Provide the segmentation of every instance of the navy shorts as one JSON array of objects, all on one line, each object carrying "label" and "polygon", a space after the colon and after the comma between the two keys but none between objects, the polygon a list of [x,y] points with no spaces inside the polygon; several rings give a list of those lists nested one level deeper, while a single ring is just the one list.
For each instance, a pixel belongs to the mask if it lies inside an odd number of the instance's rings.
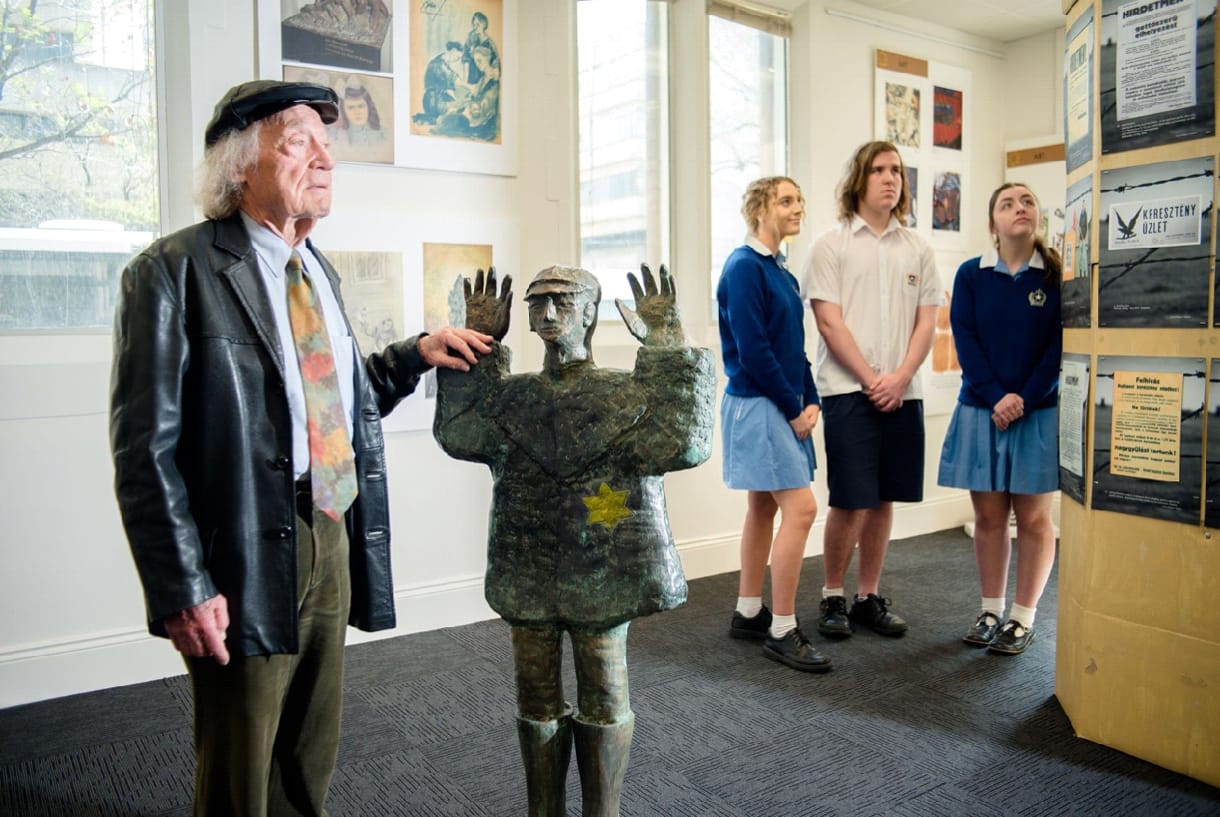
[{"label": "navy shorts", "polygon": [[883,502],[917,502],[922,500],[925,456],[925,436],[922,400],[907,400],[894,412],[879,412],[863,392],[822,397],[822,412],[830,506],[846,510],[875,508]]}]

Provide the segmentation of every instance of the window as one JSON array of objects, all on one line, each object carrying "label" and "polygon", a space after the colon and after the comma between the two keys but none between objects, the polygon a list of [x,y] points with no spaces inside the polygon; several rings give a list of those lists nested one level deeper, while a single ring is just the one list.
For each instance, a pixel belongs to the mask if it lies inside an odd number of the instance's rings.
[{"label": "window", "polygon": [[645,261],[654,267],[668,260],[667,10],[664,3],[615,0],[586,0],[577,4],[579,72],[581,266],[596,274],[603,286],[603,314],[613,313],[613,298],[633,299],[625,276]]},{"label": "window", "polygon": [[107,330],[111,324],[119,274],[128,259],[155,237],[159,227],[155,90],[153,0],[0,0],[0,332]]},{"label": "window", "polygon": [[[769,31],[756,27],[762,21],[751,19],[760,13],[741,12],[723,3],[713,3],[709,10],[709,106],[711,229],[710,236],[711,282],[713,297],[724,260],[742,241],[747,230],[739,208],[746,186],[757,177],[787,174],[787,119],[786,36],[771,32],[785,30],[782,22],[773,20]],[[743,18],[744,22],[734,22],[735,15]]]}]

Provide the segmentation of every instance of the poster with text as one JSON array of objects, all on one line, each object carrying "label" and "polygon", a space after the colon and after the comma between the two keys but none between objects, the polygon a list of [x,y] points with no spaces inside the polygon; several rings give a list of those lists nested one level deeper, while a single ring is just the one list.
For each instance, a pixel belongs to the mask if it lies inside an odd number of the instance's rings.
[{"label": "poster with text", "polygon": [[1062,264],[1063,279],[1061,290],[1062,323],[1064,327],[1088,327],[1091,322],[1092,273],[1090,255],[1093,213],[1092,192],[1092,175],[1085,177],[1068,187],[1065,207]]},{"label": "poster with text", "polygon": [[1084,505],[1086,481],[1085,477],[1087,426],[1087,412],[1089,389],[1089,356],[1067,353],[1061,358],[1058,418],[1059,479],[1061,492]]},{"label": "poster with text", "polygon": [[1089,3],[1087,8],[1072,24],[1066,39],[1064,110],[1065,156],[1065,167],[1068,174],[1092,159],[1093,61],[1093,7]]},{"label": "poster with text", "polygon": [[1206,377],[1203,358],[1099,356],[1097,364],[1094,411],[1093,508],[1192,524],[1199,522],[1203,476],[1203,423]]},{"label": "poster with text", "polygon": [[1102,8],[1100,71],[1101,142],[1104,154],[1206,137],[1214,134],[1214,57],[1216,0],[1104,0]]},{"label": "poster with text", "polygon": [[1101,327],[1197,327],[1206,325],[1213,207],[1214,156],[1106,170],[1101,173],[1098,275],[1098,320]]},{"label": "poster with text", "polygon": [[1220,528],[1220,371],[1218,367],[1220,360],[1213,358],[1209,361],[1209,372],[1207,394],[1207,433],[1206,456],[1206,478],[1204,524],[1211,528]]}]

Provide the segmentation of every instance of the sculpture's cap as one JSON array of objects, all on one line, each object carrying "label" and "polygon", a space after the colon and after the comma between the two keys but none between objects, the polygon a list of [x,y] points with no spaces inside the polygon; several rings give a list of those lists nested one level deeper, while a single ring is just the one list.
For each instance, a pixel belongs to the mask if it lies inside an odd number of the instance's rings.
[{"label": "sculpture's cap", "polygon": [[532,297],[556,293],[593,291],[597,292],[600,288],[599,280],[585,269],[557,265],[541,270],[531,282],[525,292],[524,299],[528,301]]},{"label": "sculpture's cap", "polygon": [[253,123],[298,104],[308,105],[317,111],[324,125],[332,123],[338,119],[338,102],[336,94],[331,88],[310,83],[269,80],[256,80],[237,85],[230,89],[216,105],[213,116],[205,131],[205,145],[210,147],[226,134],[236,130],[243,130]]}]

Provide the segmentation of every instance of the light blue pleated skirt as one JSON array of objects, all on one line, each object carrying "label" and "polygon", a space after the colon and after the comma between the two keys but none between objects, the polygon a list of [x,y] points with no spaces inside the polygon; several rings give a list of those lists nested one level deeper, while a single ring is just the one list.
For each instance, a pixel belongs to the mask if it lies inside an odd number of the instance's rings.
[{"label": "light blue pleated skirt", "polygon": [[812,437],[800,441],[775,403],[764,397],[743,397],[725,394],[721,404],[721,411],[723,480],[728,488],[743,490],[768,491],[807,487],[813,480],[816,463]]},{"label": "light blue pleated skirt", "polygon": [[1001,491],[1020,494],[1047,493],[1058,489],[1058,427],[1056,406],[1035,410],[1001,432],[992,422],[990,410],[958,403],[945,438],[940,461],[938,485],[980,491]]}]

